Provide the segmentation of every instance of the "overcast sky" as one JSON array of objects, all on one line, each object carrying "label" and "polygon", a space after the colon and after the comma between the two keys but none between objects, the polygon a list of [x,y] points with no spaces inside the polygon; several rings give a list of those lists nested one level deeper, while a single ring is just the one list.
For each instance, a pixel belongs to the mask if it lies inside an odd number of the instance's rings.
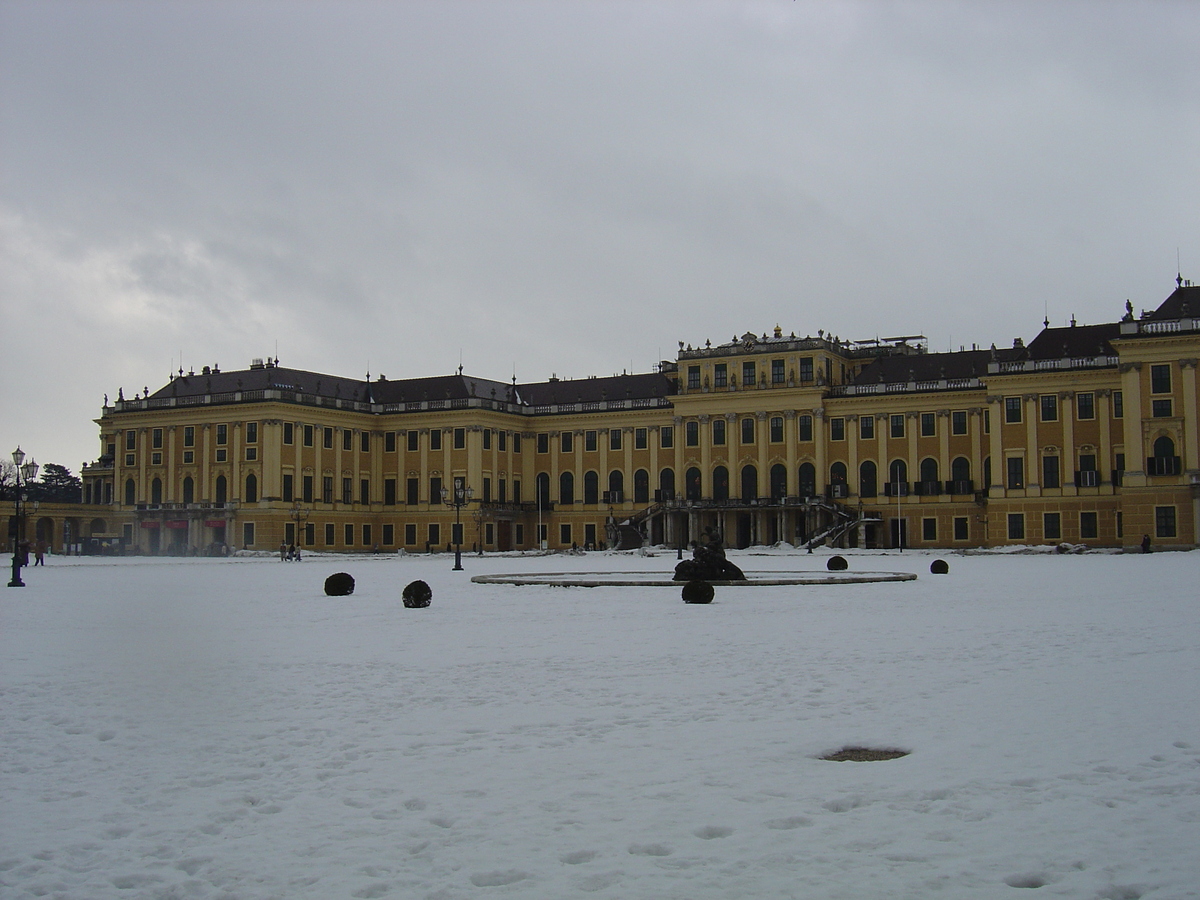
[{"label": "overcast sky", "polygon": [[104,397],[158,389],[175,368],[239,368],[277,353],[283,365],[346,376],[404,378],[464,370],[479,377],[525,381],[649,370],[679,346],[773,329],[856,339],[922,333],[934,351],[1036,336],[1045,315],[1054,323],[1115,321],[1127,300],[1152,309],[1173,290],[1178,256],[1184,277],[1200,281],[1200,3],[1190,2],[566,2],[15,2],[0,0],[0,442],[77,470],[100,453],[95,424]]}]

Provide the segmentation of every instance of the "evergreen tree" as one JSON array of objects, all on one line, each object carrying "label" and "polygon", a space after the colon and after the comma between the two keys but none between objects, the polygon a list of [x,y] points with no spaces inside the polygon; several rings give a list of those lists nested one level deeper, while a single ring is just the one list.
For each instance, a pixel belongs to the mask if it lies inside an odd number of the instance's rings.
[{"label": "evergreen tree", "polygon": [[47,463],[41,469],[41,480],[30,485],[30,498],[46,502],[80,503],[82,498],[82,483],[80,478],[72,474],[68,468],[54,463]]}]

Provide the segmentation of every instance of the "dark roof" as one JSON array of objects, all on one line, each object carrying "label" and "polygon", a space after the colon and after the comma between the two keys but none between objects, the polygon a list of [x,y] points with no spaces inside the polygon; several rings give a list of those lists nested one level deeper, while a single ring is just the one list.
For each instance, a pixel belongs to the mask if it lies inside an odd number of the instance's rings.
[{"label": "dark roof", "polygon": [[985,350],[979,350],[938,353],[900,354],[878,357],[866,366],[855,378],[857,384],[886,383],[896,383],[914,381],[932,381],[942,379],[958,379],[987,376],[989,362],[995,360],[1009,360],[1017,358],[1023,350]]},{"label": "dark roof", "polygon": [[660,373],[644,373],[590,378],[574,380],[557,380],[519,385],[518,390],[523,401],[534,406],[558,404],[600,402],[606,400],[649,399],[670,396],[676,394],[676,385],[674,379]]},{"label": "dark roof", "polygon": [[274,366],[256,366],[248,369],[229,371],[212,371],[179,375],[152,395],[152,399],[191,396],[271,389],[289,390],[313,395],[363,401],[368,400],[367,383],[363,380],[342,378],[325,374]]},{"label": "dark roof", "polygon": [[1117,352],[1110,342],[1119,337],[1120,329],[1119,323],[1103,323],[1105,324],[1046,328],[1028,345],[1026,358],[1036,360],[1044,359],[1089,358],[1104,356],[1116,356]]},{"label": "dark roof", "polygon": [[370,382],[371,395],[375,402],[384,404],[428,400],[451,400],[475,397],[503,402],[520,403],[514,385],[460,374],[397,380],[378,380]]},{"label": "dark roof", "polygon": [[1142,317],[1151,320],[1173,320],[1192,317],[1200,317],[1200,287],[1183,281],[1176,289],[1159,307],[1147,316]]}]

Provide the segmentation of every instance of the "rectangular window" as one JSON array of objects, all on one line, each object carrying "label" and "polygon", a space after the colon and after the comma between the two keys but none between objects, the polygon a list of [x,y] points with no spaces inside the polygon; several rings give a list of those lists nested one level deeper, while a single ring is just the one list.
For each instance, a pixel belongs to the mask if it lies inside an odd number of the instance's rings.
[{"label": "rectangular window", "polygon": [[648,445],[648,429],[644,428],[635,428],[634,433],[634,449],[639,450],[647,449]]},{"label": "rectangular window", "polygon": [[284,422],[282,430],[283,432],[283,443],[286,445],[290,445],[294,444],[294,423],[290,422]]},{"label": "rectangular window", "polygon": [[726,443],[726,420],[720,416],[712,420],[711,428],[712,442],[713,446],[724,446]]},{"label": "rectangular window", "polygon": [[549,452],[549,433],[538,433],[536,437],[536,452],[539,454],[545,454]]},{"label": "rectangular window", "polygon": [[163,428],[154,428],[152,431],[152,448],[157,449],[162,449],[163,445]]},{"label": "rectangular window", "polygon": [[513,479],[512,486],[512,500],[514,504],[521,504],[521,481],[517,479]]},{"label": "rectangular window", "polygon": [[862,440],[872,440],[875,436],[875,416],[867,415],[859,417],[859,438]]},{"label": "rectangular window", "polygon": [[333,482],[333,476],[322,476],[322,502],[327,504],[333,502],[334,487]]},{"label": "rectangular window", "polygon": [[482,480],[482,490],[483,494],[482,499],[484,503],[488,503],[492,501],[492,478],[484,476]]},{"label": "rectangular window", "polygon": [[429,449],[432,451],[440,451],[442,448],[442,431],[439,429],[431,429],[429,435]]},{"label": "rectangular window", "polygon": [[430,523],[427,528],[427,543],[431,546],[435,547],[440,544],[440,525],[436,523]]},{"label": "rectangular window", "polygon": [[845,440],[845,425],[844,418],[840,417],[834,417],[829,419],[830,429],[830,437],[831,441],[841,441]]},{"label": "rectangular window", "polygon": [[132,453],[128,453],[125,457],[125,466],[134,466],[136,462],[136,456]]},{"label": "rectangular window", "polygon": [[1157,506],[1155,510],[1155,522],[1156,538],[1173,538],[1177,536],[1176,512],[1175,506]]},{"label": "rectangular window", "polygon": [[1172,389],[1171,378],[1171,368],[1169,364],[1157,364],[1151,366],[1151,393],[1157,394],[1170,393]]},{"label": "rectangular window", "polygon": [[560,543],[564,546],[570,545],[572,541],[571,534],[571,524],[560,524]]},{"label": "rectangular window", "polygon": [[771,361],[771,380],[772,384],[780,385],[785,383],[785,361],[782,359],[775,359]]},{"label": "rectangular window", "polygon": [[314,476],[306,474],[302,479],[302,502],[312,504],[314,497]]},{"label": "rectangular window", "polygon": [[466,445],[466,429],[462,427],[453,429],[453,449],[465,449]]},{"label": "rectangular window", "polygon": [[217,448],[215,451],[215,458],[216,462],[227,462],[227,448]]},{"label": "rectangular window", "polygon": [[784,419],[781,417],[771,417],[769,424],[769,439],[771,443],[782,443],[784,440]]},{"label": "rectangular window", "polygon": [[368,431],[362,431],[360,434],[360,452],[369,453],[371,449],[371,433]]},{"label": "rectangular window", "polygon": [[195,426],[185,426],[183,430],[183,447],[195,447]]},{"label": "rectangular window", "polygon": [[360,489],[359,500],[361,504],[365,506],[370,504],[370,483],[368,479],[360,479]]},{"label": "rectangular window", "polygon": [[314,447],[314,429],[312,425],[307,424],[303,426],[303,446],[308,447]]},{"label": "rectangular window", "polygon": [[515,524],[514,537],[515,543],[518,547],[522,546],[524,542],[523,529],[523,525],[522,523]]},{"label": "rectangular window", "polygon": [[990,409],[986,408],[983,411],[983,426],[984,434],[990,434]]},{"label": "rectangular window", "polygon": [[922,413],[920,419],[921,436],[927,437],[936,435],[936,417],[934,413]]},{"label": "rectangular window", "polygon": [[257,443],[258,439],[258,422],[247,422],[245,426],[245,439],[246,443]]},{"label": "rectangular window", "polygon": [[385,547],[394,546],[394,525],[390,523],[382,524],[382,542]]},{"label": "rectangular window", "polygon": [[353,433],[351,429],[342,429],[342,450],[347,452],[352,451],[353,445]]},{"label": "rectangular window", "polygon": [[404,538],[406,546],[411,546],[417,544],[417,525],[414,523],[406,523],[404,527]]},{"label": "rectangular window", "polygon": [[344,524],[344,543],[346,546],[350,546],[354,544],[354,524]]},{"label": "rectangular window", "polygon": [[228,436],[228,427],[224,424],[220,424],[216,426],[216,445],[223,445],[227,444]]},{"label": "rectangular window", "polygon": [[[162,458],[163,456],[161,451],[156,451],[151,453],[151,465],[158,466],[162,465]],[[225,451],[218,451],[218,455],[219,455]],[[218,459],[218,461],[224,461],[219,459]]]},{"label": "rectangular window", "polygon": [[500,503],[505,503],[507,500],[507,480],[501,477],[498,481],[498,494],[497,498]]},{"label": "rectangular window", "polygon": [[1058,456],[1050,455],[1042,457],[1042,488],[1047,489],[1061,488],[1060,459]]},{"label": "rectangular window", "polygon": [[1154,399],[1152,402],[1152,416],[1156,418],[1168,418],[1172,416],[1172,401],[1169,399]]},{"label": "rectangular window", "polygon": [[801,382],[810,382],[814,380],[814,369],[812,357],[801,357],[799,360],[799,374]]},{"label": "rectangular window", "polygon": [[622,449],[622,431],[618,428],[614,428],[609,430],[609,438],[610,450],[618,450]]},{"label": "rectangular window", "polygon": [[384,505],[395,505],[397,501],[397,479],[393,478],[385,478],[384,483]]},{"label": "rectangular window", "polygon": [[294,499],[294,489],[293,474],[289,473],[284,473],[282,477],[282,499],[286,502],[292,502]]},{"label": "rectangular window", "polygon": [[745,445],[753,444],[755,440],[755,423],[753,419],[749,418],[745,418],[741,420],[741,443]]},{"label": "rectangular window", "polygon": [[1058,420],[1058,395],[1050,394],[1040,396],[1040,417],[1042,422],[1053,422]]},{"label": "rectangular window", "polygon": [[429,483],[429,504],[440,504],[442,501],[442,478],[435,476],[430,478]]},{"label": "rectangular window", "polygon": [[1018,396],[1004,398],[1005,412],[1005,423],[1010,424],[1022,423],[1022,399]]},{"label": "rectangular window", "polygon": [[1094,419],[1095,415],[1094,406],[1094,394],[1091,392],[1081,392],[1076,395],[1077,407],[1077,418],[1081,420],[1087,420]]},{"label": "rectangular window", "polygon": [[417,505],[419,502],[419,484],[418,479],[414,477],[409,477],[406,482],[406,505]]},{"label": "rectangular window", "polygon": [[1112,414],[1114,418],[1123,418],[1123,391],[1113,391],[1112,396]]},{"label": "rectangular window", "polygon": [[392,431],[384,433],[385,452],[391,453],[397,451],[396,432]]},{"label": "rectangular window", "polygon": [[743,386],[754,386],[757,382],[756,366],[754,362],[744,362],[742,368],[742,382]]},{"label": "rectangular window", "polygon": [[701,380],[700,366],[696,365],[694,366],[689,366],[687,370],[687,389],[696,389],[700,388]]},{"label": "rectangular window", "polygon": [[660,429],[660,447],[664,449],[669,449],[673,448],[673,426],[662,426]]},{"label": "rectangular window", "polygon": [[905,437],[904,415],[894,414],[890,416],[890,436],[894,439]]},{"label": "rectangular window", "polygon": [[798,437],[800,441],[813,441],[813,416],[805,414],[798,417]]},{"label": "rectangular window", "polygon": [[1080,537],[1083,539],[1095,539],[1098,535],[1098,524],[1096,512],[1080,512]]},{"label": "rectangular window", "polygon": [[257,447],[247,447],[245,450],[245,456],[246,460],[251,461],[257,460]]},{"label": "rectangular window", "polygon": [[324,544],[331,547],[335,542],[335,527],[334,523],[326,523],[324,527]]},{"label": "rectangular window", "polygon": [[191,450],[184,450],[183,453],[183,464],[194,464],[195,451]]},{"label": "rectangular window", "polygon": [[504,431],[497,432],[498,442],[498,452],[507,452],[507,437],[508,433]]},{"label": "rectangular window", "polygon": [[522,453],[522,434],[514,432],[512,436],[512,451],[514,454],[518,454]]},{"label": "rectangular window", "polygon": [[255,523],[249,522],[243,523],[243,548],[251,548],[255,543]]},{"label": "rectangular window", "polygon": [[486,546],[492,546],[494,543],[494,523],[485,523],[485,529],[484,542]]},{"label": "rectangular window", "polygon": [[966,435],[968,432],[968,417],[965,409],[951,412],[952,435]]},{"label": "rectangular window", "polygon": [[922,519],[922,539],[928,542],[937,541],[937,519],[932,517],[927,517]]},{"label": "rectangular window", "polygon": [[714,387],[721,388],[727,387],[728,383],[728,373],[727,364],[723,363],[715,364],[714,371]]},{"label": "rectangular window", "polygon": [[1024,488],[1024,480],[1023,465],[1024,461],[1022,457],[1010,457],[1006,459],[1007,469],[1007,489],[1020,489]]},{"label": "rectangular window", "polygon": [[569,431],[565,431],[560,434],[560,449],[562,453],[569,453],[573,452],[573,433]]},{"label": "rectangular window", "polygon": [[1007,515],[1007,531],[1009,540],[1023,540],[1025,537],[1025,527],[1024,514],[1018,513],[1011,513]]},{"label": "rectangular window", "polygon": [[348,477],[343,477],[342,482],[342,498],[341,502],[344,504],[350,504],[353,498],[352,493],[352,479]]},{"label": "rectangular window", "polygon": [[965,541],[969,539],[969,533],[968,518],[964,516],[960,517],[955,517],[953,521],[954,537],[954,541]]},{"label": "rectangular window", "polygon": [[407,433],[407,450],[410,452],[415,452],[419,450],[419,432],[416,430],[409,430]]},{"label": "rectangular window", "polygon": [[1043,513],[1043,528],[1044,538],[1048,540],[1060,540],[1062,536],[1061,527],[1061,514],[1056,512],[1050,513]]},{"label": "rectangular window", "polygon": [[334,431],[332,427],[323,427],[323,449],[333,449]]},{"label": "rectangular window", "polygon": [[593,430],[588,430],[584,432],[584,448],[585,452],[592,452],[596,451],[598,447],[597,436],[597,431]]},{"label": "rectangular window", "polygon": [[484,451],[492,449],[492,429],[484,429],[482,433],[482,445]]},{"label": "rectangular window", "polygon": [[304,541],[306,545],[312,547],[315,543],[315,524],[310,522],[305,525],[304,530]]}]

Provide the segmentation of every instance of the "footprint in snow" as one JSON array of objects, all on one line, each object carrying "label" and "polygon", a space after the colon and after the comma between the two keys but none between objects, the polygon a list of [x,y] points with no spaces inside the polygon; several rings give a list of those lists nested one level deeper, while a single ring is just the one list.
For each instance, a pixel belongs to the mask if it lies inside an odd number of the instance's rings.
[{"label": "footprint in snow", "polygon": [[530,877],[528,873],[518,870],[506,870],[483,873],[477,873],[470,876],[471,883],[477,887],[486,887],[503,886],[515,883]]},{"label": "footprint in snow", "polygon": [[706,840],[728,837],[734,833],[734,829],[729,827],[719,826],[705,826],[698,829],[693,832],[696,837]]},{"label": "footprint in snow", "polygon": [[577,865],[591,861],[597,855],[595,851],[587,850],[582,850],[564,854],[559,857],[561,863],[572,865]]},{"label": "footprint in snow", "polygon": [[662,857],[670,855],[673,852],[672,849],[661,843],[652,843],[650,844],[633,844],[628,848],[628,852],[633,855],[638,855]]}]

